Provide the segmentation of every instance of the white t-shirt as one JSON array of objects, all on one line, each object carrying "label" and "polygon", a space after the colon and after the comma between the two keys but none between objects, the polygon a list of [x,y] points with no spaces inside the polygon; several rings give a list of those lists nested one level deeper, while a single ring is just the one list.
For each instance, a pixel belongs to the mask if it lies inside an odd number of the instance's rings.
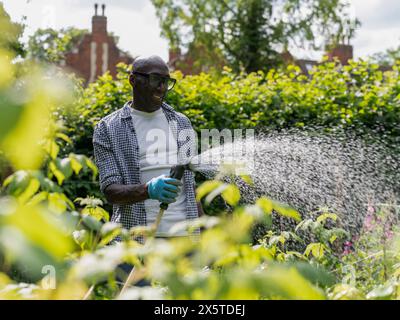
[{"label": "white t-shirt", "polygon": [[[170,128],[167,120],[161,108],[158,110],[150,113],[137,110],[132,108],[132,114],[133,124],[136,132],[139,148],[140,178],[142,183],[146,183],[153,178],[164,174],[168,176],[172,166],[177,163],[177,142]],[[170,228],[176,223],[186,220],[186,193],[183,184],[175,203],[170,203],[162,218],[156,236],[162,237],[171,236],[183,236],[188,235],[186,231],[177,232],[173,234],[169,233]],[[160,210],[160,201],[152,199],[148,199],[144,201],[147,218],[147,225],[153,225]]]}]

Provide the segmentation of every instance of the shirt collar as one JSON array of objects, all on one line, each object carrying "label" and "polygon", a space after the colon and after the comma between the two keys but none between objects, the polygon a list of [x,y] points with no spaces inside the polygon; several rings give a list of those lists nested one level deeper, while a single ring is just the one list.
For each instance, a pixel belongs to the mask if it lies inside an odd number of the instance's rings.
[{"label": "shirt collar", "polygon": [[[131,118],[132,116],[131,108],[132,100],[126,102],[121,111],[121,118]],[[173,112],[174,110],[172,107],[167,104],[168,103],[163,102],[161,107],[164,111],[169,112]]]}]

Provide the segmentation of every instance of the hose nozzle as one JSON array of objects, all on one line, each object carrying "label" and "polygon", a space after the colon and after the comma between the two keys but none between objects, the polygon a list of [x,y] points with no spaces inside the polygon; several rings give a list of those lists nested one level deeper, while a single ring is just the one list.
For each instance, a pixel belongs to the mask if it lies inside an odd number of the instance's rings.
[{"label": "hose nozzle", "polygon": [[[186,163],[188,164],[182,164],[174,165],[170,170],[169,176],[172,178],[179,180],[181,180],[184,174],[185,169],[186,170],[190,170],[192,171],[190,163]],[[166,203],[161,203],[160,206],[160,208],[165,210],[168,208],[168,204]]]}]

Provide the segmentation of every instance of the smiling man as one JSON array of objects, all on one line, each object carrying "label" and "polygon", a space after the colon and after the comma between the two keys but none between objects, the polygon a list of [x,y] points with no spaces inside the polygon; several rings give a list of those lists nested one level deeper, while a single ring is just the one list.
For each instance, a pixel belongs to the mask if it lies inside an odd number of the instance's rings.
[{"label": "smiling man", "polygon": [[197,218],[202,212],[201,205],[195,201],[195,184],[193,171],[185,171],[182,181],[167,177],[173,164],[182,163],[195,154],[195,135],[189,119],[164,102],[167,92],[173,88],[176,80],[170,77],[168,66],[159,56],[151,56],[144,58],[138,58],[133,62],[132,71],[128,77],[133,90],[133,100],[128,102],[120,109],[105,117],[96,125],[93,137],[95,160],[99,169],[100,187],[106,198],[113,206],[112,221],[121,223],[127,229],[140,225],[153,225],[156,219],[161,202],[168,203],[169,207],[164,214],[156,234],[156,237],[187,236],[186,231],[171,233],[171,227],[175,224],[184,220]]}]

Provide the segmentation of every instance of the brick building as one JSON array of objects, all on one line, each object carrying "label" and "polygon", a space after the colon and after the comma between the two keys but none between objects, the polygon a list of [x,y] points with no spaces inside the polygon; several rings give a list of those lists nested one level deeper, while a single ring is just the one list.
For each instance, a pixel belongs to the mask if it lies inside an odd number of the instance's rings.
[{"label": "brick building", "polygon": [[95,13],[92,19],[92,29],[91,33],[85,35],[82,39],[70,52],[66,53],[63,65],[77,73],[80,76],[85,79],[86,84],[95,81],[96,79],[107,71],[109,71],[112,76],[116,76],[116,66],[120,61],[128,64],[132,63],[133,59],[129,54],[119,49],[113,36],[109,35],[107,31],[107,18],[105,15],[105,4],[102,5],[102,15],[98,15],[98,5],[95,3]]},{"label": "brick building", "polygon": [[186,54],[182,54],[180,48],[175,49],[171,48],[169,50],[169,58],[168,65],[171,70],[180,70],[184,75],[193,74],[198,74],[201,72],[206,72],[210,71],[210,67],[221,69],[228,63],[221,57],[217,54],[211,53],[211,56],[209,56],[210,61],[212,61],[212,65],[206,65],[201,62],[201,58],[204,58],[204,54],[205,48],[201,45],[197,45],[192,43],[189,48],[188,52]]},{"label": "brick building", "polygon": [[[168,65],[171,71],[175,70],[179,70],[185,75],[189,75],[198,74],[202,72],[209,72],[209,67],[201,64],[199,58],[201,56],[204,49],[201,47],[197,47],[191,46],[186,54],[182,54],[180,48],[175,49],[171,48],[169,50],[169,58]],[[221,58],[216,56],[212,58],[213,66],[222,69],[226,62],[220,59]]]},{"label": "brick building", "polygon": [[[169,54],[169,65],[172,70],[179,69],[182,73],[186,75],[191,74],[196,74],[202,71],[208,71],[203,69],[200,67],[196,67],[192,52],[190,51],[186,54],[182,54],[178,48],[174,50],[170,49]],[[327,51],[325,56],[328,56],[328,61],[333,61],[336,57],[342,65],[347,65],[349,60],[353,59],[353,46],[346,44],[340,44]],[[293,56],[289,51],[284,51],[281,55],[282,59],[285,64],[294,64],[300,67],[303,73],[307,75],[313,66],[317,65],[321,62],[315,60],[305,59],[298,59]]]},{"label": "brick building", "polygon": [[[341,64],[342,65],[347,65],[352,58],[353,60],[353,46],[346,44],[339,44],[329,49],[324,55],[328,57],[328,61],[333,61],[336,57]],[[289,52],[285,52],[282,56],[285,63],[291,62],[300,67],[300,68],[304,74],[308,75],[310,70],[316,65],[320,64],[320,62],[315,60],[303,59],[295,59]]]}]

